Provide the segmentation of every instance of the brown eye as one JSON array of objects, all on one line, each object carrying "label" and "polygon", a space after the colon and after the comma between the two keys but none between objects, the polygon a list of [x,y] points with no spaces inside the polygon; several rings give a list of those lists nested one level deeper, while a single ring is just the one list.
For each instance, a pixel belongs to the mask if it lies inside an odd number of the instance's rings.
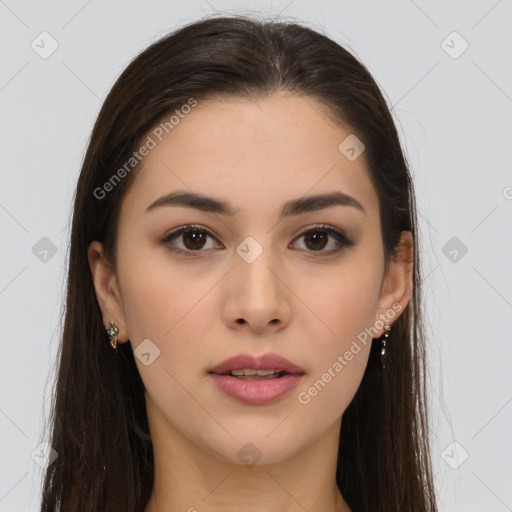
[{"label": "brown eye", "polygon": [[[189,256],[202,255],[203,249],[222,248],[221,244],[210,243],[208,247],[209,239],[216,241],[216,237],[207,229],[200,226],[189,225],[183,226],[165,236],[162,241],[171,251]],[[303,232],[297,239],[304,238],[304,251],[311,253],[318,253],[319,256],[337,253],[345,248],[353,246],[354,242],[349,239],[343,232],[329,226],[320,225]],[[330,248],[326,250],[329,246],[331,244]]]},{"label": "brown eye", "polygon": [[321,250],[327,245],[328,241],[329,235],[322,232],[316,231],[310,231],[305,236],[306,245],[309,249],[316,250]]},{"label": "brown eye", "polygon": [[[297,239],[298,240],[302,238],[304,239],[305,250],[309,252],[316,252],[321,253],[318,255],[326,255],[338,252],[347,247],[353,246],[354,242],[349,239],[343,232],[328,226],[320,225],[322,226],[316,226],[302,233]],[[334,239],[330,249],[324,250],[330,244],[329,239]]]},{"label": "brown eye", "polygon": [[162,239],[162,243],[169,246],[169,249],[174,252],[192,255],[195,253],[201,253],[203,249],[211,248],[216,246],[216,244],[211,245],[208,248],[208,239],[216,240],[214,236],[207,230],[203,228],[192,226],[184,226],[167,235]]},{"label": "brown eye", "polygon": [[194,250],[201,249],[204,245],[206,240],[206,236],[203,232],[197,231],[187,231],[182,233],[184,245],[189,249]]}]

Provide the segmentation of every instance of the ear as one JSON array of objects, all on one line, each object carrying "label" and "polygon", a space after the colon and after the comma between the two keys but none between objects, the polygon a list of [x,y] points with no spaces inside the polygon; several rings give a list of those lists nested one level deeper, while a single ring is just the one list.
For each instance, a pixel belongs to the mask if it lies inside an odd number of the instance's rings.
[{"label": "ear", "polygon": [[[382,283],[381,288],[377,313],[375,318],[375,322],[380,319],[383,320],[387,317],[387,323],[391,324],[397,319],[406,307],[410,299],[412,292],[413,280],[414,248],[414,243],[412,235],[410,231],[402,231],[396,258],[391,260],[387,271]],[[379,336],[383,335],[385,331],[384,328]],[[392,314],[388,314],[391,310]]]},{"label": "ear", "polygon": [[102,312],[103,322],[106,331],[110,326],[110,321],[113,321],[119,329],[118,336],[118,343],[123,343],[129,340],[129,336],[126,327],[123,304],[116,275],[114,269],[107,260],[103,246],[99,241],[92,241],[88,248],[88,259],[98,303]]}]

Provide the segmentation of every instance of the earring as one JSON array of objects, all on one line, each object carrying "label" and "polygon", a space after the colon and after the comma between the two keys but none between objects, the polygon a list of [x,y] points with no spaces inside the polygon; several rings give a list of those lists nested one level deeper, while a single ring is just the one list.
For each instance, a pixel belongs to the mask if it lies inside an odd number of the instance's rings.
[{"label": "earring", "polygon": [[391,326],[387,324],[385,326],[385,332],[382,339],[381,357],[381,361],[383,369],[385,369],[386,349],[386,342],[389,335],[389,330],[390,332]]},{"label": "earring", "polygon": [[109,340],[111,345],[113,349],[117,352],[117,341],[118,343],[117,335],[119,331],[118,327],[115,325],[113,321],[110,321],[110,328],[106,331],[109,336]]}]

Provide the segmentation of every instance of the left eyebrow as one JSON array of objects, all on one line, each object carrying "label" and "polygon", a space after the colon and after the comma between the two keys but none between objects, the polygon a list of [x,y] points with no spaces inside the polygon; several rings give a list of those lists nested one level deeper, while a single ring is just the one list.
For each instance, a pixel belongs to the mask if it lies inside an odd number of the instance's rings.
[{"label": "left eyebrow", "polygon": [[[355,208],[367,216],[367,213],[359,201],[353,197],[340,191],[330,193],[322,194],[295,199],[285,202],[279,216],[279,220],[289,216],[297,215],[308,212],[315,211],[335,206],[350,206]],[[193,208],[206,212],[219,214],[233,216],[239,211],[226,202],[215,198],[195,193],[183,191],[175,191],[159,198],[146,208],[146,212],[162,206],[181,206]]]}]

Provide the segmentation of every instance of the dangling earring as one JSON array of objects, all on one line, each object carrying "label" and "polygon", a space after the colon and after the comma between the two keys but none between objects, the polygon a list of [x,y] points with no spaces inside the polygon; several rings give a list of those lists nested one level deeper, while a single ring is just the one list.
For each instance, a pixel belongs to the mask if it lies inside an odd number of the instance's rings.
[{"label": "dangling earring", "polygon": [[390,325],[386,324],[385,327],[385,332],[382,339],[381,357],[381,361],[383,369],[385,369],[386,349],[386,342],[389,335],[390,327],[391,329]]},{"label": "dangling earring", "polygon": [[117,341],[118,343],[117,335],[119,331],[118,327],[115,325],[113,321],[110,321],[110,328],[106,331],[109,336],[110,343],[113,349],[117,352]]}]

